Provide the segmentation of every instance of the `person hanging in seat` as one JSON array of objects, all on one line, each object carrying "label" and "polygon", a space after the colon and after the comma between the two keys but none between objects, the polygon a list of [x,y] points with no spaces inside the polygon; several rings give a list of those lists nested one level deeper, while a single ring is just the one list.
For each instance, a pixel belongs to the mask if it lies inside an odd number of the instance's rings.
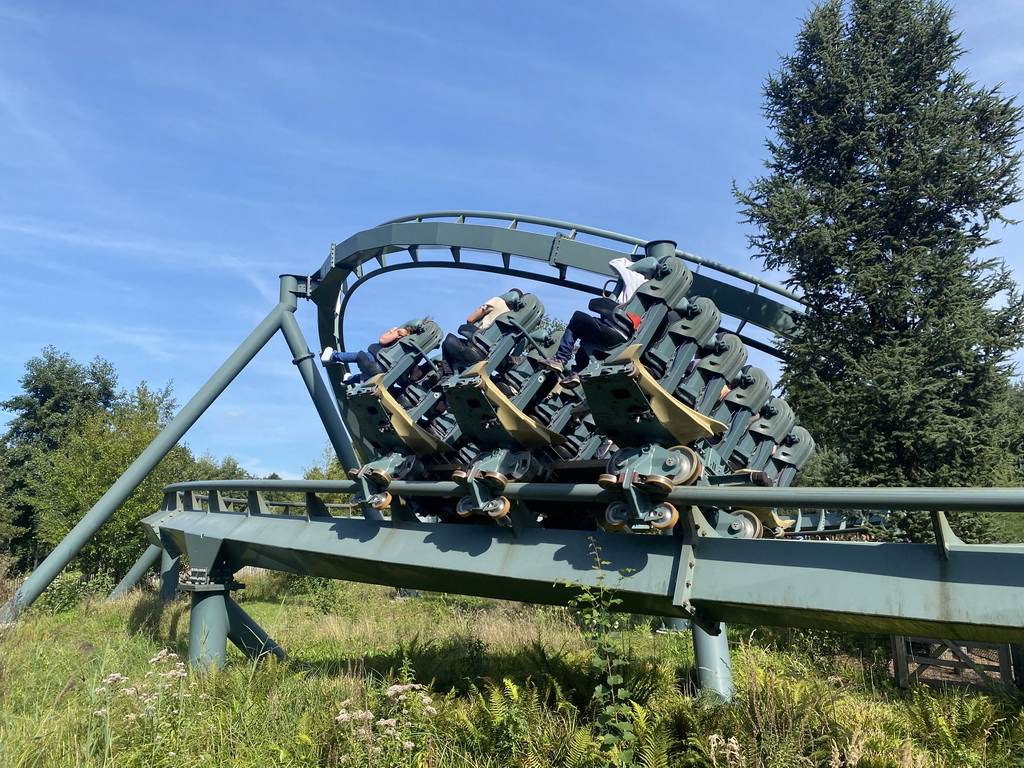
[{"label": "person hanging in seat", "polygon": [[345,375],[342,380],[343,384],[350,385],[360,383],[366,379],[367,375],[365,371],[372,370],[376,367],[376,358],[379,352],[396,344],[399,340],[412,334],[432,320],[429,316],[421,320],[417,319],[411,320],[400,326],[390,328],[381,335],[377,343],[369,345],[365,351],[361,350],[353,352],[337,350],[329,346],[325,347],[321,355],[321,362],[325,367],[329,364],[334,363],[357,364],[360,368],[359,372],[352,372]]},{"label": "person hanging in seat", "polygon": [[[580,385],[579,372],[586,367],[591,359],[583,345],[607,349],[626,341],[630,336],[630,331],[613,321],[614,311],[627,305],[641,285],[653,276],[657,267],[657,260],[652,257],[646,257],[634,262],[624,257],[611,260],[609,264],[618,277],[613,297],[593,299],[590,303],[590,309],[599,313],[595,316],[579,310],[574,313],[567,326],[554,356],[541,361],[542,366],[559,373],[564,372],[578,341],[580,345],[575,355],[573,371],[560,380],[561,386],[570,389]],[[639,326],[640,316],[627,315],[634,331]]]},{"label": "person hanging in seat", "polygon": [[476,334],[492,326],[499,316],[509,311],[522,300],[524,294],[519,288],[514,288],[509,291],[488,300],[474,310],[467,318],[466,322],[458,330],[459,336],[449,333],[442,343],[442,371],[444,375],[452,375],[456,366],[463,367],[479,362],[483,359],[483,353],[469,343]]}]

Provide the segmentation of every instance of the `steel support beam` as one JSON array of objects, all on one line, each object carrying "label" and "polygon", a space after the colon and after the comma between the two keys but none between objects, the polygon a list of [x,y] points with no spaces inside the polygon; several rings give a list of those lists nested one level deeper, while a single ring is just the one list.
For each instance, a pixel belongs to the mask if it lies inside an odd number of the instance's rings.
[{"label": "steel support beam", "polygon": [[287,661],[288,657],[281,647],[228,595],[225,595],[225,602],[229,627],[228,632],[228,639],[250,658],[257,659],[269,654],[274,656],[280,661]]},{"label": "steel support beam", "polygon": [[165,545],[161,559],[160,588],[160,598],[165,602],[171,602],[176,597],[181,571],[181,554],[173,545],[169,546]]},{"label": "steel support beam", "polygon": [[692,625],[692,631],[694,650],[700,690],[714,695],[722,701],[730,701],[736,693],[732,675],[731,658],[727,635],[724,629],[717,635],[712,635],[697,625]]},{"label": "steel support beam", "polygon": [[297,366],[337,456],[344,469],[358,468],[360,465],[352,447],[351,440],[339,414],[336,402],[325,384],[318,370],[319,364],[319,356],[309,351],[307,343],[295,318],[291,313],[282,313],[281,328],[293,358],[293,362]]},{"label": "steel support beam", "polygon": [[228,358],[192,399],[188,402],[121,476],[26,580],[0,610],[0,624],[13,623],[53,581],[170,450],[174,447],[187,431],[281,327],[282,314],[295,311],[296,299],[292,293],[282,290],[281,301]]},{"label": "steel support beam", "polygon": [[163,552],[161,547],[151,544],[107,597],[109,601],[125,594],[135,587],[148,570],[159,561]]},{"label": "steel support beam", "polygon": [[193,591],[190,620],[189,663],[192,668],[202,671],[224,666],[227,656],[227,642],[229,634],[229,621],[227,604],[230,599],[223,585],[211,585],[211,591]]},{"label": "steel support beam", "polygon": [[588,538],[594,538],[616,576],[622,611],[654,615],[688,617],[691,609],[705,626],[723,622],[790,626],[1000,642],[1022,642],[1024,632],[1024,546],[950,544],[947,558],[938,546],[919,544],[734,539],[696,536],[685,530],[675,537],[525,528],[519,531],[488,525],[405,523],[400,527],[369,520],[187,511],[161,512],[142,522],[152,540],[157,525],[161,534],[183,547],[186,535],[211,537],[223,541],[221,551],[233,568],[252,566],[354,581],[553,604],[565,604],[573,592],[555,583],[597,584]]}]

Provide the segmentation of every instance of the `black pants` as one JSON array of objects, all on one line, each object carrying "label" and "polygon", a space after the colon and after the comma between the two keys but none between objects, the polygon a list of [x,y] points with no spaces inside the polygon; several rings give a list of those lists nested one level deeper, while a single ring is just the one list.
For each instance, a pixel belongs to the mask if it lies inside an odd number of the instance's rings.
[{"label": "black pants", "polygon": [[587,344],[605,349],[622,343],[626,338],[623,333],[585,312],[581,311],[576,311],[570,320],[567,328],[581,345],[576,354],[575,370],[579,370],[589,364],[589,356],[584,350],[582,345]]},{"label": "black pants", "polygon": [[356,364],[359,369],[367,378],[383,373],[384,371],[383,367],[377,362],[376,355],[382,348],[382,344],[375,343],[368,346],[367,350],[358,352]]},{"label": "black pants", "polygon": [[466,323],[462,325],[459,331],[465,338],[448,333],[441,346],[443,360],[450,366],[466,366],[483,360],[483,354],[466,340],[472,338],[479,330],[478,326]]}]

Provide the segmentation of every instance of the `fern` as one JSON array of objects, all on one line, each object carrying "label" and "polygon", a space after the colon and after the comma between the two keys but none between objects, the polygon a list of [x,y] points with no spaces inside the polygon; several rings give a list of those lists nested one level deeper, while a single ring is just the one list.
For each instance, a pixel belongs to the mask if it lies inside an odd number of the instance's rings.
[{"label": "fern", "polygon": [[940,697],[920,685],[912,694],[910,718],[921,741],[936,754],[945,756],[950,766],[985,766],[990,733],[1002,720],[991,700],[982,696],[964,692],[947,691]]},{"label": "fern", "polygon": [[663,720],[636,702],[631,702],[633,727],[636,738],[634,753],[634,763],[645,768],[668,768],[669,752],[672,746],[672,741],[668,727]]}]

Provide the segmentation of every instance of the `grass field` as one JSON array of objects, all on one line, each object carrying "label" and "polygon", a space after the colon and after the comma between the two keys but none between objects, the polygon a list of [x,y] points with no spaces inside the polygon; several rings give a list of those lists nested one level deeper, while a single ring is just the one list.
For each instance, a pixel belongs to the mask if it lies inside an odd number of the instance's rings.
[{"label": "grass field", "polygon": [[861,766],[1024,766],[1022,699],[1004,692],[894,688],[886,666],[887,639],[730,627],[737,698],[728,705],[698,695],[689,635],[653,633],[653,621],[639,617],[563,609],[434,594],[403,600],[392,589],[266,573],[250,575],[238,601],[290,654],[292,663],[250,662],[232,649],[227,668],[204,676],[187,669],[188,602],[165,604],[142,592],[114,602],[62,598],[60,586],[0,638],[0,763],[3,768],[82,766],[502,766]]}]

